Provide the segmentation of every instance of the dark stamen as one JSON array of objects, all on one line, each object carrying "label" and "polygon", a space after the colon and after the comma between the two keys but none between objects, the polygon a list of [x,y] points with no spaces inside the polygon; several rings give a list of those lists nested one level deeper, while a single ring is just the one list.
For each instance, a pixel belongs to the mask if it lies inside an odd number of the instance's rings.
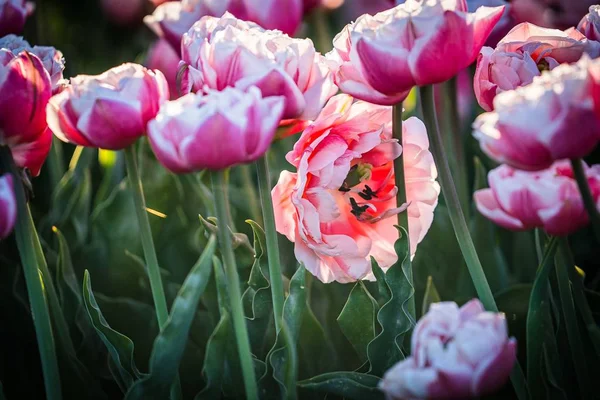
[{"label": "dark stamen", "polygon": [[359,206],[356,201],[352,196],[350,199],[351,206],[352,208],[351,213],[356,217],[358,218],[369,208],[368,205],[363,206]]}]

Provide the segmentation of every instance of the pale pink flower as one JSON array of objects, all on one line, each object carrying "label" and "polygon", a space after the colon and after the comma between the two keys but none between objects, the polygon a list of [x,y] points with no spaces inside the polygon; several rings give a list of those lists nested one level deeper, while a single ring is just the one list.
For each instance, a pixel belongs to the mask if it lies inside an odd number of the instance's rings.
[{"label": "pale pink flower", "polygon": [[594,83],[589,70],[600,61],[592,61],[586,55],[576,64],[563,64],[535,79],[530,85],[498,94],[494,101],[494,111],[482,114],[474,121],[474,136],[479,140],[482,151],[500,163],[505,163],[517,168],[527,170],[539,170],[549,167],[556,160],[568,158],[580,158],[590,153],[600,140],[600,121],[595,114],[593,96]]},{"label": "pale pink flower", "polygon": [[155,116],[161,104],[169,98],[168,83],[161,72],[149,70],[137,64],[127,63],[111,69],[99,75],[79,75],[71,79],[71,84],[60,93],[51,98],[47,106],[48,123],[54,134],[61,140],[84,146],[116,150],[126,148],[146,133],[146,123]]},{"label": "pale pink flower", "polygon": [[341,90],[360,99],[378,104],[393,105],[403,100],[414,85],[422,86],[446,81],[473,62],[498,20],[502,17],[503,7],[481,7],[474,13],[468,13],[465,0],[429,1],[409,0],[403,4],[372,16],[367,14],[358,18],[356,22],[348,25],[334,38],[334,50],[327,55],[340,65],[334,80]]},{"label": "pale pink flower", "polygon": [[34,176],[38,175],[51,147],[52,135],[46,122],[46,106],[51,95],[52,89],[50,78],[40,59],[35,55],[27,51],[22,51],[16,55],[7,49],[0,49],[0,145],[8,145],[17,166],[29,169]]},{"label": "pale pink flower", "polygon": [[594,5],[589,7],[589,13],[584,16],[577,26],[577,30],[584,34],[588,39],[596,41],[600,41],[600,5]]},{"label": "pale pink flower", "polygon": [[164,103],[156,117],[148,125],[148,136],[153,150],[158,160],[168,169],[177,173],[183,173],[206,169],[218,170],[238,164],[254,161],[263,156],[270,146],[282,116],[284,101],[283,97],[263,97],[259,89],[251,86],[246,92],[233,88],[227,88],[220,92],[212,91],[205,95],[188,94],[176,100]]},{"label": "pale pink flower", "polygon": [[285,96],[285,104],[284,119],[314,119],[325,103],[337,90],[333,83],[330,65],[322,55],[315,51],[313,43],[310,39],[294,39],[278,31],[265,30],[253,23],[240,20],[227,12],[222,18],[204,17],[185,34],[182,43],[182,88],[191,91],[222,90],[227,87],[234,86],[243,90],[251,86],[255,86],[262,90],[263,96]]},{"label": "pale pink flower", "polygon": [[23,51],[27,51],[37,56],[42,62],[50,77],[54,94],[58,92],[64,84],[63,76],[63,72],[65,68],[65,61],[62,52],[50,46],[32,46],[22,37],[10,34],[4,37],[0,38],[0,47],[2,52],[9,51],[14,55]]},{"label": "pale pink flower", "polygon": [[33,3],[22,0],[0,0],[0,37],[10,34],[18,34],[22,32],[25,24],[26,18],[32,14],[35,8]]},{"label": "pale pink flower", "polygon": [[[585,208],[569,161],[563,160],[555,163],[548,169],[536,172],[531,172],[515,170],[505,164],[491,171],[488,175],[490,189],[482,189],[475,192],[474,197],[477,208],[485,216],[499,225],[508,229],[520,231],[536,228],[542,228],[552,235],[566,235],[574,232],[588,224],[589,218]],[[600,207],[600,164],[590,167],[585,166],[585,171],[595,204]]]},{"label": "pale pink flower", "polygon": [[460,308],[453,302],[444,302],[432,304],[429,311],[416,325],[412,338],[412,353],[410,357],[398,363],[386,372],[380,384],[380,388],[389,400],[448,399],[464,399],[477,397],[497,390],[506,382],[516,359],[516,340],[507,336],[507,324],[503,313],[486,312],[479,300],[473,299]]},{"label": "pale pink flower", "polygon": [[17,207],[13,183],[13,176],[10,174],[0,175],[0,240],[6,238],[12,231],[16,222],[17,212]]},{"label": "pale pink flower", "polygon": [[158,36],[164,39],[169,43],[179,52],[181,47],[181,39],[184,33],[188,31],[195,22],[205,15],[211,15],[209,10],[201,0],[185,0],[181,1],[171,1],[161,4],[154,10],[153,14],[144,17],[144,23]]},{"label": "pale pink flower", "polygon": [[535,76],[539,76],[543,70],[551,70],[563,63],[575,63],[586,52],[593,57],[600,55],[600,43],[590,42],[579,32],[573,29],[564,32],[559,30],[543,28],[529,23],[522,23],[514,28],[500,41],[495,49],[484,47],[479,55],[474,80],[474,90],[479,103],[486,111],[491,111],[493,107],[493,100],[498,93],[530,84]]},{"label": "pale pink flower", "polygon": [[[314,275],[323,282],[350,282],[366,278],[371,280],[370,256],[385,270],[398,260],[393,244],[399,237],[396,227],[397,219],[393,217],[400,212],[408,212],[411,256],[415,253],[417,245],[424,237],[431,225],[440,189],[436,181],[437,173],[429,147],[426,131],[422,122],[416,118],[410,118],[403,123],[403,147],[391,137],[391,108],[359,101],[354,103],[352,97],[338,94],[330,100],[316,120],[307,128],[286,158],[297,169],[296,173],[284,171],[272,192],[277,230],[295,244],[295,257]],[[404,150],[407,197],[408,203],[396,209],[393,161]]]}]

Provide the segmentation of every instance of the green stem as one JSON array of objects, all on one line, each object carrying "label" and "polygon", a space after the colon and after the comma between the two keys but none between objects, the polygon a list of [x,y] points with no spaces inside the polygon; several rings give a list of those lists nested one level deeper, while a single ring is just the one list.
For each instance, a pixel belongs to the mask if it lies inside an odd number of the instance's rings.
[{"label": "green stem", "polygon": [[[243,183],[243,189],[251,216],[259,225],[263,224],[262,218],[261,209],[257,201],[257,195],[254,183],[252,179],[251,169],[251,165],[241,165],[237,168],[240,170]],[[260,173],[259,176],[260,179]]]},{"label": "green stem", "polygon": [[270,175],[268,161],[268,153],[256,162],[261,204],[264,222],[268,260],[275,326],[277,332],[279,332],[283,313],[284,293],[277,233],[275,225],[275,220],[271,194]]},{"label": "green stem", "polygon": [[[124,150],[127,172],[129,179],[133,198],[135,211],[137,216],[143,250],[148,272],[153,300],[160,329],[162,331],[167,322],[169,315],[165,292],[161,278],[159,265],[157,257],[146,207],[146,203],[140,175],[138,170],[135,146],[132,145]],[[179,376],[177,376],[171,390],[171,398],[178,400],[182,398]]]},{"label": "green stem", "polygon": [[323,54],[327,53],[332,47],[332,39],[328,24],[326,18],[325,11],[321,5],[311,12],[310,17],[310,21],[313,26],[316,38],[316,47],[319,52]]},{"label": "green stem", "polygon": [[577,312],[574,303],[568,269],[574,269],[576,265],[569,263],[570,255],[570,251],[568,241],[566,237],[559,238],[559,258],[556,269],[558,287],[565,325],[567,332],[567,336],[570,346],[571,354],[581,395],[583,399],[592,399],[593,388],[590,385],[590,378],[585,364],[586,354],[581,340],[582,336],[579,327],[579,322],[577,319]]},{"label": "green stem", "polygon": [[51,182],[51,187],[56,188],[61,180],[65,173],[65,166],[63,162],[62,142],[55,137],[53,137],[52,146],[46,162]]},{"label": "green stem", "polygon": [[243,312],[242,299],[238,273],[231,240],[228,228],[230,224],[227,208],[227,204],[225,170],[213,172],[211,176],[216,205],[216,212],[219,225],[218,233],[220,248],[228,284],[228,288],[230,297],[232,318],[246,393],[246,398],[250,400],[258,400],[258,393],[249,338]]},{"label": "green stem", "polygon": [[38,268],[38,262],[33,238],[35,229],[30,219],[30,213],[25,194],[18,170],[14,164],[10,150],[6,147],[0,145],[0,156],[3,169],[12,173],[15,196],[17,203],[17,219],[15,230],[17,244],[21,259],[38,344],[46,392],[46,399],[51,400],[58,400],[62,399],[61,387],[56,350],[45,291],[45,287],[41,272]]},{"label": "green stem", "polygon": [[432,86],[420,87],[424,119],[430,140],[430,145],[439,174],[439,178],[449,215],[461,250],[476,290],[479,297],[487,310],[497,312],[498,309],[477,254],[465,220],[449,166],[435,114],[435,107]]},{"label": "green stem", "polygon": [[[399,207],[407,202],[406,186],[405,181],[404,158],[404,149],[402,154],[394,160],[394,164],[395,184],[398,189],[396,196],[396,206]],[[393,117],[392,121],[393,138],[398,140],[399,145],[403,145],[402,114],[402,103],[395,104],[392,109]],[[408,211],[398,213],[398,225],[409,232]],[[410,297],[408,308],[414,321],[416,319],[416,309],[414,295]],[[411,286],[414,288],[412,264],[409,256],[406,261],[410,264],[408,268],[409,274],[408,279]],[[407,237],[408,248],[410,249],[410,234]]]},{"label": "green stem", "polygon": [[599,213],[592,195],[590,189],[584,169],[582,159],[573,159],[571,162],[574,174],[576,180],[586,209],[590,218],[594,232],[597,241],[600,242],[600,213]]}]

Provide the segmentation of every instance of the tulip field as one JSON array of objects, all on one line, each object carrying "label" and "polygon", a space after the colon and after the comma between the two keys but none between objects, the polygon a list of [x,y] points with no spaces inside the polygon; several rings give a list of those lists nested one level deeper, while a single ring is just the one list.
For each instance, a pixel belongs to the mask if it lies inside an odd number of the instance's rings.
[{"label": "tulip field", "polygon": [[338,399],[371,400],[479,399],[484,400],[600,400],[600,9],[590,0],[0,0],[0,400],[73,400]]}]

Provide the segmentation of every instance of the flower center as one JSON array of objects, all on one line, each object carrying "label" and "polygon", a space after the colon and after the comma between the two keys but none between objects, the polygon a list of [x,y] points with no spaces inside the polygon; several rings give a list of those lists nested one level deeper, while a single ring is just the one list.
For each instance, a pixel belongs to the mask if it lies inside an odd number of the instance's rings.
[{"label": "flower center", "polygon": [[541,73],[544,71],[550,71],[550,66],[547,60],[543,58],[537,63],[537,67],[540,73]]}]

